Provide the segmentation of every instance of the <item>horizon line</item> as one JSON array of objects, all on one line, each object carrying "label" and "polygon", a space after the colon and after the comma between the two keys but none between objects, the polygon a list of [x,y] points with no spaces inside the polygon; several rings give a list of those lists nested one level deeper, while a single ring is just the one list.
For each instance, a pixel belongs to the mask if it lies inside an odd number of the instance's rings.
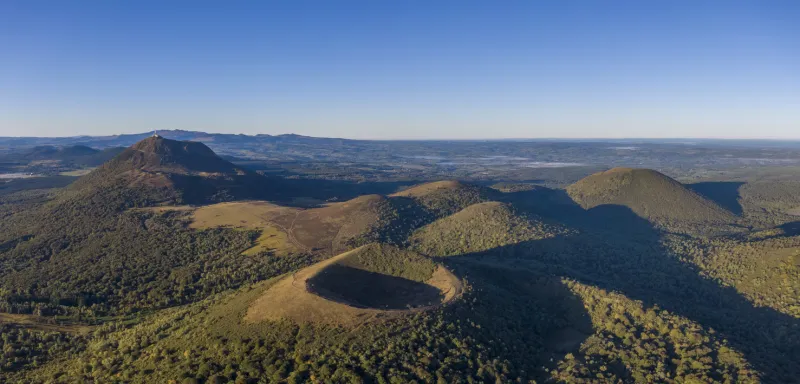
[{"label": "horizon line", "polygon": [[[260,133],[253,134],[247,133],[215,132],[185,130],[179,129],[165,129],[158,132],[174,132],[197,133],[213,135],[223,135],[246,136],[288,136],[292,135],[313,138],[349,140],[356,141],[533,141],[537,140],[548,141],[575,141],[586,140],[590,141],[639,140],[716,140],[739,141],[753,140],[760,141],[800,141],[800,137],[780,137],[776,136],[748,137],[737,136],[727,137],[704,136],[692,137],[555,137],[551,136],[535,137],[461,138],[352,138],[342,137],[312,136],[295,133],[280,133],[276,134]],[[85,134],[58,136],[0,136],[4,139],[60,139],[114,137],[152,134],[153,130],[131,133],[101,134],[97,135]]]}]

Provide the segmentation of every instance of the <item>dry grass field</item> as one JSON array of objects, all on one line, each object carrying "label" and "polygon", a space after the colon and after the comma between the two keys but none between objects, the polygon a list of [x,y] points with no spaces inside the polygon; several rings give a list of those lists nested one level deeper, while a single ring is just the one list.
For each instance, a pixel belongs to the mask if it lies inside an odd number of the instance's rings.
[{"label": "dry grass field", "polygon": [[302,252],[309,252],[331,256],[349,250],[351,240],[370,231],[381,221],[383,209],[387,202],[387,198],[377,195],[367,195],[343,202],[330,204],[317,208],[305,209],[281,206],[263,201],[251,201],[227,202],[196,207],[186,206],[166,206],[146,208],[153,212],[181,211],[190,213],[190,228],[203,229],[223,227],[260,230],[261,234],[253,247],[244,254],[254,254],[264,251],[272,251],[278,256]]},{"label": "dry grass field", "polygon": [[449,180],[439,181],[426,183],[414,186],[394,194],[391,196],[408,197],[417,197],[424,196],[432,192],[443,190],[445,191],[450,190],[454,190],[464,188],[464,184],[457,181]]},{"label": "dry grass field", "polygon": [[11,324],[33,330],[52,332],[63,332],[75,334],[88,334],[93,328],[92,326],[77,324],[58,324],[50,322],[53,319],[40,316],[23,314],[0,313],[0,324]]}]

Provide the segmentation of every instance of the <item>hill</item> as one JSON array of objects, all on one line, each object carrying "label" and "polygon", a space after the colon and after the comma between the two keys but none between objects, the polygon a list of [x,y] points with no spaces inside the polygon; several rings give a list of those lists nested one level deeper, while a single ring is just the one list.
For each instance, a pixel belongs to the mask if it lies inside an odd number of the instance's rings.
[{"label": "hill", "polygon": [[[409,249],[374,243],[321,261],[335,245],[352,247],[371,238],[350,234],[396,232],[392,226],[416,221],[415,211],[436,218],[423,199],[432,194],[441,198],[464,184],[447,183],[403,196],[369,195],[316,208],[302,209],[252,201],[215,204],[181,210],[158,207],[120,211],[98,217],[85,205],[37,216],[63,226],[18,239],[0,252],[3,297],[11,310],[102,323],[91,336],[74,336],[75,349],[67,351],[61,342],[36,333],[5,344],[18,350],[55,351],[17,356],[10,382],[57,382],[106,381],[145,382],[174,380],[192,382],[244,381],[301,382],[315,378],[322,382],[445,382],[582,381],[616,382],[757,381],[757,372],[769,372],[776,383],[791,376],[795,322],[752,307],[731,288],[725,290],[684,263],[658,244],[569,231],[500,202],[478,202],[429,223],[412,234]],[[282,240],[303,245],[279,256],[265,247],[250,254],[260,225],[291,229]],[[767,304],[790,297],[789,291],[760,299]],[[715,274],[731,280],[763,273],[727,275],[721,270]],[[697,265],[709,264],[703,248],[698,246]],[[424,249],[430,256],[455,255],[434,261],[413,251]]]},{"label": "hill", "polygon": [[158,136],[154,136],[143,140],[133,145],[116,159],[115,165],[120,165],[124,163],[143,171],[203,175],[244,175],[246,171],[219,157],[203,143],[187,141],[179,141],[167,139]]},{"label": "hill", "polygon": [[394,214],[392,206],[386,197],[378,195],[366,195],[343,202],[330,204],[323,207],[300,211],[289,223],[288,217],[279,222],[286,228],[291,228],[292,236],[310,249],[329,249],[333,254],[337,254],[367,241],[372,233],[378,231],[390,221]]},{"label": "hill", "polygon": [[550,238],[566,232],[565,228],[555,225],[547,224],[540,221],[517,214],[510,205],[497,202],[486,202],[471,205],[454,214],[438,220],[415,231],[410,240],[411,248],[423,254],[436,257],[461,255],[475,252],[479,252],[528,241]]},{"label": "hill", "polygon": [[157,136],[153,136],[138,142],[125,150],[103,166],[101,170],[104,175],[116,175],[134,171],[154,173],[168,173],[172,174],[206,176],[224,176],[245,175],[249,172],[232,164],[218,156],[209,148],[205,144],[197,142],[185,142],[167,139]]},{"label": "hill", "polygon": [[262,201],[245,201],[218,203],[195,208],[183,207],[163,207],[158,209],[176,209],[191,211],[192,228],[211,228],[228,227],[260,230],[262,234],[257,241],[263,249],[271,249],[280,254],[305,252],[332,256],[371,241],[379,236],[394,220],[397,215],[390,200],[380,195],[366,195],[343,202],[327,204],[321,207],[304,209],[277,205]]},{"label": "hill", "polygon": [[486,200],[492,196],[493,191],[480,187],[454,182],[439,182],[420,185],[388,197],[375,194],[361,196],[344,202],[330,203],[320,207],[304,209],[278,206],[261,201],[223,203],[200,207],[194,210],[195,225],[202,229],[223,226],[259,229],[266,233],[274,233],[270,227],[279,229],[288,239],[282,243],[299,251],[332,256],[361,245],[378,242],[400,245],[405,244],[413,231],[435,220],[472,204]]},{"label": "hill", "polygon": [[[798,226],[787,225],[741,237],[694,237],[655,231],[650,223],[682,229],[692,225],[715,228],[726,221],[694,211],[720,209],[657,171],[623,169],[592,176],[564,190],[505,185],[502,192],[453,181],[422,184],[390,196],[368,195],[305,209],[252,200],[216,203],[246,195],[220,191],[251,191],[249,181],[261,178],[216,156],[206,145],[149,137],[67,189],[29,207],[15,209],[0,222],[0,313],[0,349],[0,381],[5,382],[370,382],[791,382],[797,375],[798,313]],[[574,223],[595,223],[593,213],[601,213],[616,206],[629,215],[599,222],[605,231],[565,229],[560,218],[576,216]],[[644,236],[634,237],[621,221],[631,217]],[[214,193],[188,196],[203,187]],[[667,202],[668,210],[650,205]],[[164,204],[203,203],[177,207]]]},{"label": "hill", "polygon": [[[318,144],[325,145],[338,144],[344,142],[357,142],[359,141],[335,138],[313,137],[291,134],[282,134],[276,135],[262,134],[254,135],[211,133],[197,131],[175,130],[158,130],[158,135],[171,140],[201,142],[240,147],[247,146],[252,144],[267,145],[274,143],[297,143],[301,145]],[[127,147],[147,138],[153,136],[153,131],[140,133],[105,136],[42,137],[0,137],[0,145],[23,146],[57,146],[80,145],[102,148],[117,146]]]},{"label": "hill", "polygon": [[497,191],[488,188],[456,181],[440,181],[417,185],[389,196],[396,197],[406,198],[414,200],[423,207],[430,213],[436,217],[443,217],[452,214],[473,204],[488,201],[495,200],[498,195]]},{"label": "hill", "polygon": [[101,150],[96,149],[83,145],[74,145],[58,146],[44,145],[42,146],[36,146],[27,150],[11,152],[0,156],[0,160],[12,162],[20,162],[24,163],[29,162],[54,161],[71,166],[80,167],[92,167],[97,166],[111,159],[115,156],[122,152],[125,148],[114,147]]},{"label": "hill", "polygon": [[296,272],[281,279],[254,301],[246,313],[245,320],[252,323],[288,318],[300,323],[334,324],[349,327],[388,318],[397,318],[413,311],[428,310],[457,298],[461,291],[461,282],[444,268],[417,254],[386,245],[369,244],[347,252]]},{"label": "hill", "polygon": [[104,189],[117,190],[121,188],[142,196],[145,205],[158,202],[171,203],[198,203],[212,201],[222,201],[256,196],[271,191],[265,179],[259,175],[236,166],[218,156],[204,144],[195,142],[182,142],[154,136],[145,139],[124,150],[120,154],[75,182],[70,189],[74,191],[84,190],[89,192]]},{"label": "hill", "polygon": [[709,226],[731,224],[736,221],[736,217],[711,201],[692,191],[680,183],[656,171],[647,169],[616,168],[591,175],[567,187],[567,194],[584,209],[590,209],[602,206],[625,206],[636,214],[654,224],[667,228],[678,228],[686,226]]},{"label": "hill", "polygon": [[186,218],[180,213],[130,210],[136,207],[148,207],[168,203],[186,203],[226,200],[259,192],[269,187],[260,182],[260,176],[238,168],[217,156],[203,144],[187,143],[152,137],[138,143],[34,208],[21,211],[0,221],[0,238],[2,262],[0,266],[0,290],[4,295],[6,309],[14,312],[72,316],[116,315],[199,300],[224,287],[237,287],[245,281],[258,280],[267,271],[281,270],[290,264],[306,262],[307,256],[281,260],[259,258],[260,252],[242,257],[242,252],[253,247],[258,233],[252,229],[213,228],[197,230],[186,226]]},{"label": "hill", "polygon": [[[686,318],[589,285],[537,275],[523,270],[482,267],[469,269],[470,285],[461,299],[427,311],[390,311],[346,306],[309,293],[300,283],[294,288],[285,283],[302,280],[306,270],[298,272],[296,281],[291,275],[216,296],[196,304],[164,310],[131,327],[103,327],[80,350],[62,354],[63,359],[44,364],[19,376],[19,380],[65,382],[124,380],[131,383],[162,382],[233,382],[240,381],[349,383],[370,382],[630,382],[756,382],[759,376],[749,368],[747,361],[718,334]],[[277,311],[294,308],[309,316],[312,312],[329,319],[334,314],[333,305],[363,314],[357,326],[333,326],[321,321],[288,321],[286,316],[253,319],[254,308]],[[268,303],[263,301],[277,292],[307,294],[307,298],[289,297],[283,302]],[[315,297],[319,302],[304,301]]]},{"label": "hill", "polygon": [[69,157],[89,156],[100,152],[101,151],[82,145],[75,145],[73,146],[56,147],[54,146],[36,146],[22,155],[22,157],[30,159],[55,159]]}]

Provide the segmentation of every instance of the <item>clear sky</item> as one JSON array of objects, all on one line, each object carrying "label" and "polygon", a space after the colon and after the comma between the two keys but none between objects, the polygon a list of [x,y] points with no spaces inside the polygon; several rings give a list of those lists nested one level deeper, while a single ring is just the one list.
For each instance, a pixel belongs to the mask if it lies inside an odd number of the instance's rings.
[{"label": "clear sky", "polygon": [[129,133],[160,129],[179,129],[252,134],[294,133],[317,136],[390,139],[395,138],[677,137],[800,138],[800,1],[567,1],[413,1],[409,0],[329,1],[72,1],[0,0],[0,136],[54,136]]}]

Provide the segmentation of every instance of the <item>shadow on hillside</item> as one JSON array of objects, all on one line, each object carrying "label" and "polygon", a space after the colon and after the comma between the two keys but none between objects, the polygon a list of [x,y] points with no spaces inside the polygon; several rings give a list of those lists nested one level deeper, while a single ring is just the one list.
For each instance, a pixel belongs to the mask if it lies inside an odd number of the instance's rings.
[{"label": "shadow on hillside", "polygon": [[698,182],[700,183],[685,184],[686,187],[716,203],[720,206],[739,216],[742,214],[743,210],[738,200],[740,196],[739,189],[745,183],[741,182]]},{"label": "shadow on hillside", "polygon": [[45,176],[43,177],[38,177],[18,179],[0,182],[0,196],[22,191],[39,189],[62,188],[67,186],[79,178],[75,176]]},{"label": "shadow on hillside", "polygon": [[593,333],[591,320],[580,299],[563,284],[559,277],[542,274],[533,274],[529,271],[488,264],[477,265],[457,262],[448,259],[444,261],[456,275],[467,280],[471,287],[462,300],[458,300],[447,306],[444,312],[447,323],[474,325],[464,329],[468,336],[480,344],[514,351],[506,356],[515,368],[536,367],[530,370],[518,372],[524,379],[545,382],[549,379],[549,372],[540,368],[545,367],[552,369],[568,353],[575,353],[583,342]]},{"label": "shadow on hillside", "polygon": [[[198,205],[230,201],[251,200],[260,200],[269,201],[283,206],[303,208],[313,208],[322,206],[328,203],[341,202],[361,196],[373,194],[388,195],[420,182],[416,181],[398,182],[363,182],[311,179],[295,179],[276,176],[258,176],[244,175],[219,178],[179,175],[170,175],[168,180],[180,191],[182,203]],[[157,187],[166,187],[166,185],[153,185]]]},{"label": "shadow on hillside", "polygon": [[600,206],[586,210],[574,202],[564,189],[539,188],[534,190],[506,194],[504,199],[522,212],[536,216],[577,229],[592,232],[600,231],[613,236],[623,233],[628,237],[632,235],[644,238],[658,238],[657,234],[649,222],[641,218],[626,208],[608,205]]},{"label": "shadow on hillside", "polygon": [[430,285],[400,277],[367,271],[337,264],[333,264],[309,280],[309,290],[318,295],[327,299],[360,308],[391,309],[407,309],[435,305],[445,299],[440,290]]},{"label": "shadow on hillside", "polygon": [[[284,205],[306,207],[313,207],[321,205],[327,202],[337,202],[346,201],[360,196],[374,194],[387,195],[425,181],[360,182],[335,180],[309,179],[294,179],[275,176],[267,176],[265,184],[270,185],[267,195],[262,197],[266,200],[274,200]],[[297,199],[298,195],[305,198],[306,202]]]},{"label": "shadow on hillside", "polygon": [[513,263],[515,269],[525,268],[540,275],[563,276],[611,291],[617,291],[632,299],[642,301],[648,308],[655,305],[696,322],[707,328],[712,328],[734,348],[743,353],[748,361],[759,371],[764,373],[764,380],[770,382],[791,382],[800,376],[800,367],[796,363],[800,358],[800,320],[766,307],[756,307],[732,288],[722,286],[712,280],[702,277],[697,268],[682,262],[660,243],[661,233],[626,207],[613,205],[601,206],[587,211],[564,200],[563,190],[537,191],[536,201],[520,201],[520,196],[514,196],[514,200],[526,211],[579,229],[580,233],[572,236],[526,242],[446,259],[448,264],[492,263],[509,266]]},{"label": "shadow on hillside", "polygon": [[795,221],[780,225],[777,227],[783,231],[782,237],[792,237],[800,235],[800,221]]},{"label": "shadow on hillside", "polygon": [[414,231],[434,221],[436,218],[432,213],[417,203],[413,198],[402,196],[395,196],[390,199],[391,207],[398,213],[390,219],[390,223],[380,232],[380,241],[393,244],[401,244],[409,238]]}]

